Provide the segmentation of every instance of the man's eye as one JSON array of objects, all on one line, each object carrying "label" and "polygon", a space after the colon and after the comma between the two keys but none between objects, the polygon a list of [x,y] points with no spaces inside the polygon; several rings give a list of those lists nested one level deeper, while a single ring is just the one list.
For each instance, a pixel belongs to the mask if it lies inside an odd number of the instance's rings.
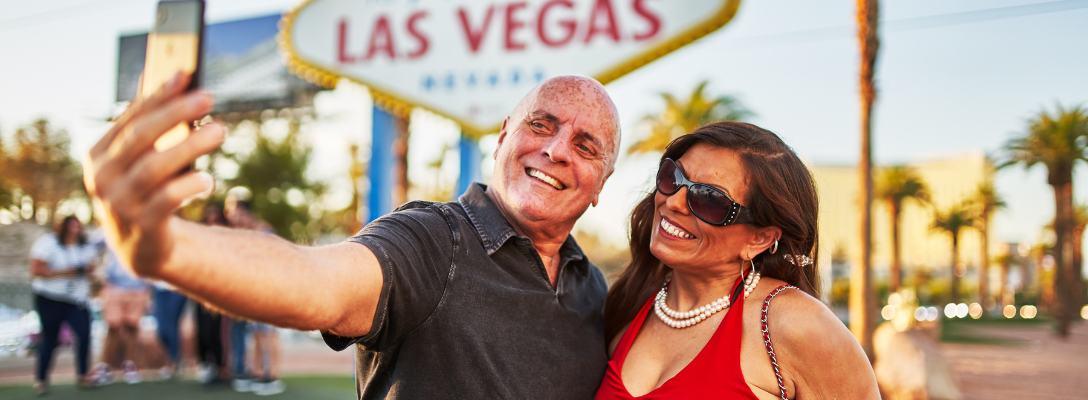
[{"label": "man's eye", "polygon": [[545,128],[545,125],[539,122],[533,121],[535,122],[531,122],[531,126],[534,128],[543,129]]}]

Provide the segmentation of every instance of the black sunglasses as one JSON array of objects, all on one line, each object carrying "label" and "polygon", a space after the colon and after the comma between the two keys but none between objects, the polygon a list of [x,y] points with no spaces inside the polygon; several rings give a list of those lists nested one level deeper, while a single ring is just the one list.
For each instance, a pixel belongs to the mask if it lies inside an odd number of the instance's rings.
[{"label": "black sunglasses", "polygon": [[678,192],[681,187],[687,187],[687,204],[691,212],[701,220],[711,225],[722,226],[750,223],[752,219],[750,210],[734,200],[722,190],[709,185],[688,180],[673,160],[669,158],[665,158],[660,165],[656,183],[658,192],[666,196],[670,196]]}]

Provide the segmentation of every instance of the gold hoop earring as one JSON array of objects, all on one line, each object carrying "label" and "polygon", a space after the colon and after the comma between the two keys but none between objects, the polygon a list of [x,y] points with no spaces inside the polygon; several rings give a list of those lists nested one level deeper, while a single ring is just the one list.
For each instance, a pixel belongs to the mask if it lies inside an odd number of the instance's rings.
[{"label": "gold hoop earring", "polygon": [[772,248],[771,246],[770,254],[775,254],[778,248],[778,242],[777,238],[774,242]]}]

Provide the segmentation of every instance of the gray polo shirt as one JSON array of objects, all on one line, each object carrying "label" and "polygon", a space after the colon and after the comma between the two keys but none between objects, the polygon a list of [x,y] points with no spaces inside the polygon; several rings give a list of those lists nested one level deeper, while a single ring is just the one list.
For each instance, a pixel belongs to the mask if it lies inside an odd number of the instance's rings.
[{"label": "gray polo shirt", "polygon": [[592,399],[604,375],[607,360],[602,321],[604,299],[607,289],[604,277],[569,236],[560,248],[560,267],[556,287],[552,287],[543,264],[530,239],[517,233],[486,194],[484,185],[475,184],[455,203],[411,202],[374,221],[349,240],[371,248],[381,265],[384,283],[370,333],[351,339],[323,333],[326,343],[337,352],[355,344],[358,394],[360,399]]}]

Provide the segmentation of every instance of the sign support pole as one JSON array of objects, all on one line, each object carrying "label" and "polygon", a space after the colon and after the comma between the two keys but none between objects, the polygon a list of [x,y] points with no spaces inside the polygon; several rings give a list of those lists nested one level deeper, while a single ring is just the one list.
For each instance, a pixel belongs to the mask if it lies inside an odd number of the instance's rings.
[{"label": "sign support pole", "polygon": [[393,143],[397,135],[397,124],[395,116],[375,105],[373,106],[371,156],[368,171],[370,186],[368,196],[368,212],[366,224],[392,211],[393,207],[392,201],[394,156],[392,150]]},{"label": "sign support pole", "polygon": [[478,140],[474,139],[462,132],[459,143],[460,159],[460,174],[458,180],[456,195],[459,196],[467,191],[472,182],[481,180],[481,172],[480,170],[481,156]]}]

